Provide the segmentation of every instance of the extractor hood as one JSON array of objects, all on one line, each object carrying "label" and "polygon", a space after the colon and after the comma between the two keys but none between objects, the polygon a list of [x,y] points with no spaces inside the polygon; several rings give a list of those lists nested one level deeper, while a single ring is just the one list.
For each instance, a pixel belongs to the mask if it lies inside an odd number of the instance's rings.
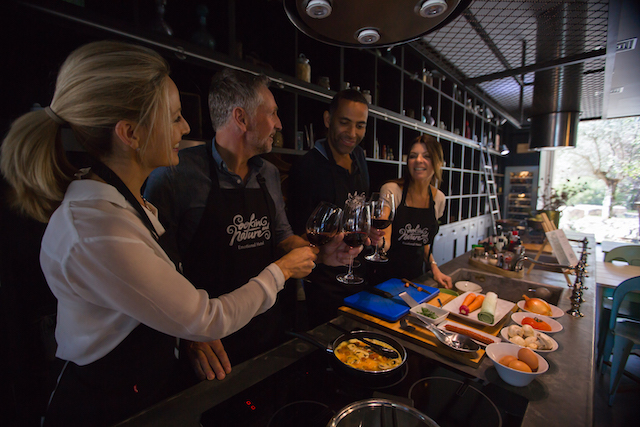
[{"label": "extractor hood", "polygon": [[462,13],[472,0],[283,0],[285,11],[293,24],[301,31],[311,37],[328,44],[346,47],[387,47],[409,42],[444,26]]}]

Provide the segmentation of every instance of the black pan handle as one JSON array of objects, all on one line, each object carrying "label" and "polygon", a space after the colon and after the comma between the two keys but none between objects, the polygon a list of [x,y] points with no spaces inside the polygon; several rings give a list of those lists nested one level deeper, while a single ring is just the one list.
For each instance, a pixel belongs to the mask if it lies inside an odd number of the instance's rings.
[{"label": "black pan handle", "polygon": [[286,331],[286,334],[303,340],[308,342],[325,351],[329,353],[333,353],[333,351],[326,345],[317,340],[317,338],[310,334],[305,332]]}]

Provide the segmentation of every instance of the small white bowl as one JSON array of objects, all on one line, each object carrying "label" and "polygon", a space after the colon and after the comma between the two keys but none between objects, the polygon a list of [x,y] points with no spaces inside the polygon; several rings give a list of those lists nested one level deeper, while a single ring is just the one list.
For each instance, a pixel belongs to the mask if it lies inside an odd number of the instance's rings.
[{"label": "small white bowl", "polygon": [[467,281],[459,281],[455,283],[456,290],[457,289],[461,292],[468,292],[481,293],[482,291],[482,287],[477,284],[473,282]]},{"label": "small white bowl", "polygon": [[[423,321],[427,323],[431,323],[437,325],[444,321],[447,317],[449,313],[448,311],[432,305],[427,303],[423,303],[418,305],[411,308],[410,311]],[[429,317],[423,314],[421,309],[424,307],[427,308],[436,314],[437,318],[435,319]]]},{"label": "small white bowl", "polygon": [[499,360],[503,357],[509,355],[517,357],[519,349],[523,348],[511,343],[493,343],[486,346],[486,353],[492,361],[500,377],[506,383],[516,387],[523,387],[528,385],[538,376],[542,375],[548,370],[549,366],[546,360],[538,354],[533,352],[537,357],[539,366],[536,372],[531,373],[515,370],[499,363]]}]

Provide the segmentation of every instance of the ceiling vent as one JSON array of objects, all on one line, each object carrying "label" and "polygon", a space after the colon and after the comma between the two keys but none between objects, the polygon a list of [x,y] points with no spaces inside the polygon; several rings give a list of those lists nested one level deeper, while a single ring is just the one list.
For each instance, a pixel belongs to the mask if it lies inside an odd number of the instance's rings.
[{"label": "ceiling vent", "polygon": [[630,38],[632,39],[628,39],[621,41],[619,41],[616,45],[616,53],[619,53],[627,51],[634,50],[636,46],[637,38]]},{"label": "ceiling vent", "polygon": [[[583,63],[579,63],[536,72],[531,117],[530,148],[538,150],[575,146],[580,113],[580,105],[582,86]],[[583,52],[586,31],[587,11],[587,2],[563,2],[537,15],[536,63],[543,63],[553,59],[571,56]]]},{"label": "ceiling vent", "polygon": [[303,33],[322,42],[337,46],[361,48],[366,47],[389,47],[415,40],[444,26],[460,15],[470,4],[472,0],[283,0],[285,11],[291,22]]}]

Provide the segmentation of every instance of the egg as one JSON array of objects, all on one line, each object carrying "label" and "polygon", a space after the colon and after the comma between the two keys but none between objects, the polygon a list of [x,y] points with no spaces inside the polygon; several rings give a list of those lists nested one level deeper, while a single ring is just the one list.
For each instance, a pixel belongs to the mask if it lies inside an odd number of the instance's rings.
[{"label": "egg", "polygon": [[509,368],[514,369],[519,371],[531,373],[532,371],[528,364],[516,359],[511,362],[508,366]]},{"label": "egg", "polygon": [[511,355],[506,355],[508,356],[503,356],[499,361],[500,364],[507,366],[509,366],[509,364],[513,361],[518,359],[516,357]]},{"label": "egg", "polygon": [[536,354],[528,348],[523,348],[518,351],[518,359],[528,365],[528,366],[532,372],[537,371],[538,367],[538,360]]}]

